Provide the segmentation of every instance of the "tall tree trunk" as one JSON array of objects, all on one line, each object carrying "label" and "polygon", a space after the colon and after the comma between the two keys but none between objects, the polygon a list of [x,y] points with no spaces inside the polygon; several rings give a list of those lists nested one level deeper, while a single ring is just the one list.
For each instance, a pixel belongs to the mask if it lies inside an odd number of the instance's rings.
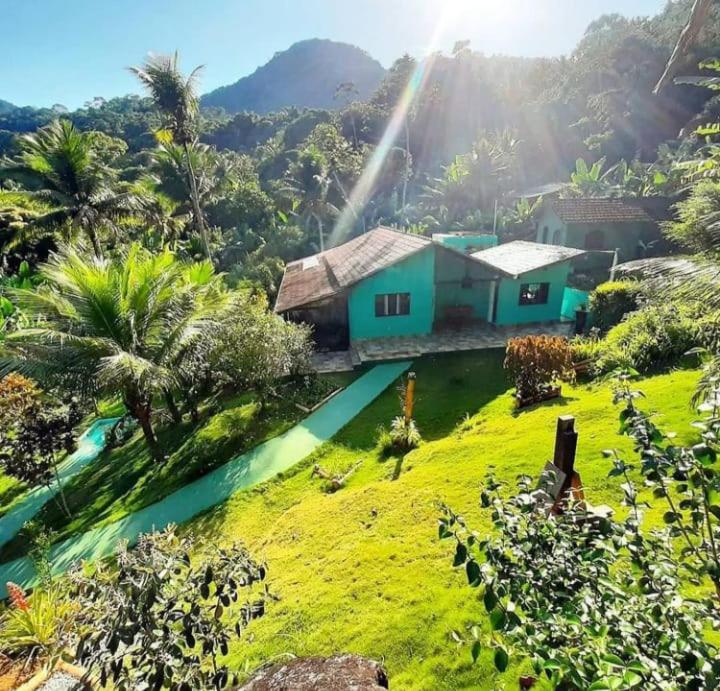
[{"label": "tall tree trunk", "polygon": [[167,390],[164,392],[164,396],[167,407],[173,420],[177,424],[182,423],[182,415],[176,404],[172,391]]},{"label": "tall tree trunk", "polygon": [[183,142],[183,146],[186,158],[188,178],[191,191],[191,199],[196,227],[201,237],[203,244],[205,253],[207,258],[211,259],[211,254],[208,236],[200,205],[199,196],[196,179],[187,142]]},{"label": "tall tree trunk", "polygon": [[102,255],[102,251],[96,229],[92,227],[87,228],[87,233],[91,242],[95,256],[101,259]]},{"label": "tall tree trunk", "polygon": [[149,451],[156,462],[161,463],[164,461],[164,456],[153,427],[152,420],[152,411],[151,402],[142,400],[139,396],[127,397],[125,403],[127,409],[130,413],[138,422],[143,432]]},{"label": "tall tree trunk", "polygon": [[59,472],[55,458],[53,453],[53,455],[51,463],[53,470],[57,487],[61,500],[61,506],[68,518],[72,518],[72,514],[69,508],[60,477]]}]

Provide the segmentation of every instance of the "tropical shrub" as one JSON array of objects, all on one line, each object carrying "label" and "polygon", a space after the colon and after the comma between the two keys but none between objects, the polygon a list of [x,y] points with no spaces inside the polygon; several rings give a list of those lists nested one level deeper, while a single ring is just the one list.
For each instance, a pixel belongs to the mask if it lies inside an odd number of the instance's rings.
[{"label": "tropical shrub", "polygon": [[[633,513],[623,522],[589,515],[581,505],[569,504],[559,516],[548,512],[547,496],[527,475],[519,477],[515,496],[505,499],[502,485],[490,477],[481,495],[482,505],[491,511],[495,534],[481,537],[459,516],[446,506],[439,522],[439,538],[455,539],[454,567],[463,568],[470,587],[480,589],[492,632],[485,640],[481,624],[470,627],[471,655],[475,661],[486,645],[490,648],[496,668],[504,673],[512,656],[529,660],[537,676],[545,675],[555,689],[714,688],[720,679],[719,650],[707,640],[702,627],[712,625],[716,617],[708,603],[684,596],[679,577],[681,569],[668,532],[642,534]],[[552,484],[552,476],[541,477],[541,489]]]},{"label": "tropical shrub", "polygon": [[231,387],[237,390],[254,389],[263,393],[283,377],[305,374],[312,370],[310,360],[312,350],[309,327],[286,321],[268,310],[267,301],[264,296],[244,294],[237,296],[229,316],[212,336],[209,346],[209,365],[215,387]]},{"label": "tropical shrub", "polygon": [[678,217],[678,221],[666,224],[665,232],[668,237],[695,253],[715,255],[717,251],[718,241],[717,215],[720,208],[720,184],[715,180],[701,180],[693,187],[689,196],[676,205]]},{"label": "tropical shrub", "polygon": [[203,352],[193,348],[203,331],[213,328],[229,304],[231,298],[208,262],[192,264],[181,262],[168,249],[154,254],[135,243],[108,260],[67,247],[52,256],[39,272],[47,283],[35,290],[19,289],[13,292],[21,308],[37,320],[34,328],[21,330],[8,335],[5,341],[6,356],[0,366],[0,371],[18,371],[92,396],[101,391],[122,396],[127,411],[138,421],[153,456],[160,462],[163,458],[153,426],[154,400],[184,386],[180,375],[187,353],[192,352],[194,369],[203,361]]},{"label": "tropical shrub", "polygon": [[570,346],[572,351],[573,363],[579,363],[584,362],[589,360],[593,361],[601,355],[603,350],[603,343],[596,335],[591,333],[587,336],[577,336],[570,341]]},{"label": "tropical shrub", "polygon": [[720,355],[720,311],[713,311],[708,314],[699,317],[695,323],[696,331],[696,339],[699,346],[706,349],[715,355]]},{"label": "tropical shrub", "polygon": [[573,381],[575,376],[572,364],[572,352],[567,338],[554,336],[531,336],[509,339],[507,346],[504,367],[510,374],[515,384],[517,398],[528,399],[542,394],[558,381]]},{"label": "tropical shrub", "polygon": [[589,295],[589,306],[593,316],[593,324],[604,333],[621,321],[624,316],[638,308],[641,291],[639,283],[632,281],[614,281],[601,284]]},{"label": "tropical shrub", "polygon": [[[179,539],[171,528],[163,533],[141,536],[135,549],[129,552],[125,545],[118,550],[116,565],[101,565],[89,576],[81,568],[70,574],[74,598],[82,609],[76,655],[78,661],[99,678],[101,686],[126,691],[142,688],[166,688],[175,691],[224,689],[230,681],[230,671],[219,660],[228,653],[232,634],[240,636],[251,620],[263,615],[265,608],[264,592],[255,592],[265,578],[265,568],[254,561],[242,547],[215,548],[210,555],[197,562],[191,555],[193,541],[189,538]],[[244,588],[248,594],[246,602],[239,601]]]},{"label": "tropical shrub", "polygon": [[35,383],[19,374],[10,374],[0,381],[0,465],[7,474],[32,486],[43,484],[50,487],[53,480],[59,493],[62,509],[69,513],[59,477],[58,466],[59,454],[72,452],[76,445],[75,427],[81,419],[80,411],[74,401],[63,404],[42,393]]},{"label": "tropical shrub", "polygon": [[[680,569],[689,575],[691,582],[699,584],[707,578],[714,586],[714,605],[716,616],[720,610],[720,553],[717,548],[720,538],[720,472],[716,467],[720,435],[720,385],[717,380],[706,392],[706,398],[699,408],[703,417],[692,425],[700,431],[701,442],[691,447],[680,447],[675,444],[673,434],[665,434],[655,426],[650,415],[639,409],[636,402],[644,395],[631,387],[632,374],[623,371],[616,378],[614,402],[625,404],[620,414],[621,431],[633,439],[640,459],[640,470],[646,487],[651,488],[654,498],[665,501],[667,509],[663,517],[669,536],[679,540],[681,547]],[[615,451],[607,452],[613,459],[617,474],[627,478],[627,471],[634,469]],[[625,503],[629,505],[639,522],[639,512],[634,488],[630,485],[630,490],[625,488]]]},{"label": "tropical shrub", "polygon": [[597,364],[599,371],[609,372],[621,367],[630,367],[642,372],[647,371],[654,367],[674,364],[689,350],[697,345],[697,310],[691,305],[671,304],[649,306],[632,314],[611,329],[602,342],[602,353],[598,359]]},{"label": "tropical shrub", "polygon": [[393,419],[390,429],[390,438],[395,448],[399,449],[406,452],[419,446],[422,437],[413,418],[408,419],[403,416],[398,416]]},{"label": "tropical shrub", "polygon": [[62,595],[59,589],[53,586],[38,589],[30,596],[26,596],[21,587],[13,583],[7,584],[10,603],[8,608],[0,619],[0,651],[31,663],[35,661],[40,662],[50,668],[54,667],[71,641],[73,624],[77,611],[75,604]]}]

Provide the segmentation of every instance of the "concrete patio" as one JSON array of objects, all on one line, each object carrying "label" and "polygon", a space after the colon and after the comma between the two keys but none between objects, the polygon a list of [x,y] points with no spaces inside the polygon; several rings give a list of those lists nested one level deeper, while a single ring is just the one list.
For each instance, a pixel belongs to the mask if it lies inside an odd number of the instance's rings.
[{"label": "concrete patio", "polygon": [[556,322],[550,323],[497,327],[486,325],[440,331],[429,335],[394,337],[379,339],[367,339],[354,342],[349,350],[337,352],[315,353],[313,357],[313,364],[318,372],[323,373],[349,371],[364,364],[416,358],[426,354],[498,348],[504,347],[510,338],[528,335],[557,335],[569,337],[573,334],[574,322]]}]

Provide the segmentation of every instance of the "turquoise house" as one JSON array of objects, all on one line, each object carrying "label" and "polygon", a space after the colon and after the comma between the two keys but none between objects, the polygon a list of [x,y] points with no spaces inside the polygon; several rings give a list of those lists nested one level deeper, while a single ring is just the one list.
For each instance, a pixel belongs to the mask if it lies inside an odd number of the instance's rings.
[{"label": "turquoise house", "polygon": [[579,250],[519,241],[472,252],[478,246],[493,245],[497,240],[477,240],[494,236],[465,236],[471,239],[457,245],[384,227],[380,227],[336,247],[287,265],[275,305],[275,311],[294,321],[312,323],[316,341],[328,349],[343,349],[355,341],[401,336],[418,336],[466,325],[504,325],[559,321],[562,315],[563,297],[572,260],[585,253]]}]

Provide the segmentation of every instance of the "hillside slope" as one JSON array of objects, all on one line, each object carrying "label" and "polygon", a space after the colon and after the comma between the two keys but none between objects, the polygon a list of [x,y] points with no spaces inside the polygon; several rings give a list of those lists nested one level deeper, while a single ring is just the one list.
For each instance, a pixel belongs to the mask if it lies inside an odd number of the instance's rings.
[{"label": "hillside slope", "polygon": [[16,109],[17,107],[13,104],[0,98],[0,114],[4,114]]},{"label": "hillside slope", "polygon": [[365,99],[376,89],[386,72],[379,63],[358,47],[343,43],[320,39],[311,39],[296,43],[286,50],[275,54],[271,60],[251,74],[230,85],[219,88],[203,96],[200,103],[205,107],[221,107],[231,113],[246,111],[265,113],[289,106],[333,109],[343,104],[333,98],[338,85],[345,82],[352,82],[358,90],[358,99]]},{"label": "hillside slope", "polygon": [[[593,503],[608,503],[622,512],[620,481],[607,477],[610,463],[602,457],[602,450],[611,445],[631,454],[631,440],[618,435],[617,410],[612,406],[610,385],[564,387],[564,398],[515,414],[501,365],[502,351],[425,358],[415,362],[417,393],[416,420],[427,442],[399,463],[393,458],[383,461],[373,444],[378,424],[386,425],[398,410],[397,392],[393,386],[309,459],[282,477],[251,492],[241,493],[188,527],[195,534],[222,543],[242,540],[256,557],[267,560],[270,590],[280,598],[231,651],[231,666],[239,670],[288,655],[323,655],[341,651],[355,652],[383,660],[390,675],[390,688],[403,691],[516,688],[519,669],[515,661],[504,676],[496,673],[488,649],[473,666],[468,648],[457,644],[453,632],[465,638],[468,624],[486,621],[481,598],[465,584],[464,574],[451,568],[453,545],[437,538],[438,503],[446,502],[467,516],[477,529],[489,528],[489,515],[479,509],[480,485],[492,466],[500,479],[511,484],[519,473],[538,475],[552,451],[557,415],[575,414],[579,431],[578,468]],[[683,443],[693,440],[692,412],[688,402],[698,378],[697,371],[684,371],[648,378],[639,384],[648,397],[643,408],[659,412],[658,425],[678,432]],[[344,488],[333,495],[322,492],[322,481],[311,477],[313,463],[332,473],[342,473],[360,460],[362,464]],[[661,524],[663,506],[657,502],[646,518],[650,523]]]}]

